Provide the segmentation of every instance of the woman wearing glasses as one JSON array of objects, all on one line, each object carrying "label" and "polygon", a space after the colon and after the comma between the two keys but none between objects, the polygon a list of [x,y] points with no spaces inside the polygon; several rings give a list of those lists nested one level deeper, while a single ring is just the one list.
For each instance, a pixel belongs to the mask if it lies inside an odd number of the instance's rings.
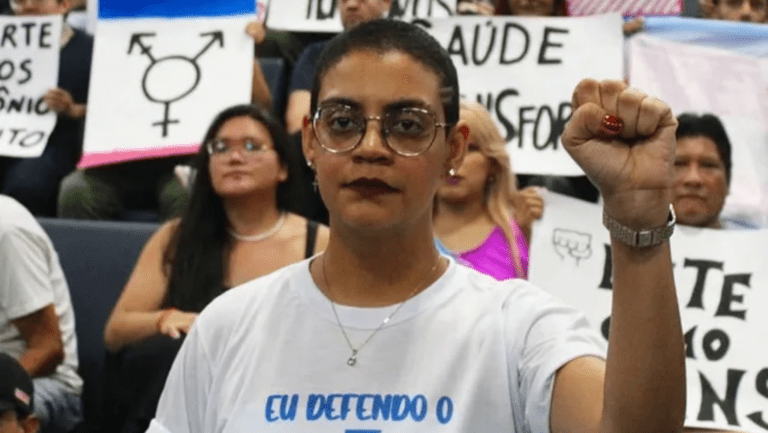
[{"label": "woman wearing glasses", "polygon": [[141,254],[131,276],[106,325],[105,341],[109,350],[115,352],[153,337],[161,335],[177,339],[188,331],[202,309],[212,300],[227,289],[241,284],[324,250],[328,240],[328,229],[286,211],[288,197],[286,193],[292,161],[286,135],[281,126],[269,113],[251,104],[225,109],[212,123],[193,165],[196,171],[189,207],[182,218],[165,223],[150,239]]},{"label": "woman wearing glasses", "polygon": [[[671,232],[669,202],[675,121],[667,105],[625,88],[624,83],[584,80],[574,92],[575,114],[565,133],[564,143],[604,192],[606,220],[613,233],[614,307],[607,363],[597,333],[589,329],[583,315],[522,280],[496,281],[437,253],[431,221],[435,194],[445,177],[456,172],[465,154],[469,129],[459,118],[459,92],[457,74],[446,51],[418,26],[385,19],[362,24],[330,41],[319,59],[311,95],[311,117],[305,119],[302,132],[304,153],[316,171],[320,191],[330,213],[331,236],[325,253],[231,290],[212,302],[198,318],[173,365],[149,432],[489,432],[675,432],[682,426],[685,404],[684,348],[667,239]],[[634,235],[642,228],[654,234],[649,241]]]},{"label": "woman wearing glasses", "polygon": [[446,178],[438,190],[435,209],[434,229],[439,241],[466,265],[499,280],[514,278],[526,278],[529,260],[528,251],[533,222],[541,216],[543,211],[543,198],[533,187],[518,192],[515,176],[512,172],[506,144],[489,112],[479,103],[461,100],[460,118],[466,122],[469,129],[467,152],[461,165],[455,174]]}]

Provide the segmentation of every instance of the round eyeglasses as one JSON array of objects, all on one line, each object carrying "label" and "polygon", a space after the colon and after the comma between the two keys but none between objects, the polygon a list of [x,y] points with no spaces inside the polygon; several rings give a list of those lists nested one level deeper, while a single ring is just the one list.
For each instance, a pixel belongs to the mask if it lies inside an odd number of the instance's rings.
[{"label": "round eyeglasses", "polygon": [[269,146],[252,138],[236,139],[216,138],[206,142],[205,145],[209,155],[213,156],[217,156],[229,154],[236,147],[241,149],[241,153],[247,157],[255,158],[265,154],[271,149]]},{"label": "round eyeglasses", "polygon": [[349,151],[357,147],[361,143],[366,131],[368,122],[372,120],[377,120],[381,122],[381,134],[389,148],[399,155],[404,156],[414,156],[424,153],[430,148],[436,137],[438,128],[451,126],[447,123],[438,123],[434,114],[425,109],[414,107],[407,107],[395,109],[388,111],[382,116],[365,116],[360,109],[344,104],[334,104],[320,107],[315,113],[312,120],[314,135],[322,147],[331,153],[339,153]]}]

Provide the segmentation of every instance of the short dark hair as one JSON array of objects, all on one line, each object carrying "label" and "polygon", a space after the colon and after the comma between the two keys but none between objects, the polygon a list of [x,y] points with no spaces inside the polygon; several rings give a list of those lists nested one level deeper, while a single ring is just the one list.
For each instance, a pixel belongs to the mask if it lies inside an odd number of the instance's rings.
[{"label": "short dark hair", "polygon": [[732,164],[731,153],[731,144],[721,120],[717,116],[707,113],[708,114],[699,115],[692,113],[682,113],[677,117],[678,123],[678,127],[676,133],[676,139],[702,137],[708,138],[714,142],[721,160],[725,168],[726,180],[730,186]]},{"label": "short dark hair", "polygon": [[191,189],[189,204],[164,254],[165,269],[168,273],[168,292],[163,306],[198,312],[224,290],[225,261],[231,247],[231,239],[226,230],[229,225],[222,200],[214,190],[208,168],[210,157],[204,144],[215,137],[225,122],[236,117],[248,117],[266,126],[281,164],[286,166],[289,178],[277,187],[277,208],[284,210],[289,199],[287,192],[292,173],[296,173],[297,165],[287,134],[278,120],[265,109],[254,105],[237,105],[224,110],[215,117],[205,135],[200,149],[192,163],[196,173]]},{"label": "short dark hair", "polygon": [[[378,52],[399,51],[409,55],[435,73],[440,79],[441,94],[445,119],[448,124],[455,125],[459,118],[459,87],[456,69],[447,52],[437,41],[422,28],[414,24],[388,19],[379,19],[360,24],[352,29],[341,33],[328,42],[318,58],[312,82],[310,111],[313,115],[317,108],[321,81],[329,69],[351,52],[368,50]],[[446,135],[450,132],[446,127]]]}]

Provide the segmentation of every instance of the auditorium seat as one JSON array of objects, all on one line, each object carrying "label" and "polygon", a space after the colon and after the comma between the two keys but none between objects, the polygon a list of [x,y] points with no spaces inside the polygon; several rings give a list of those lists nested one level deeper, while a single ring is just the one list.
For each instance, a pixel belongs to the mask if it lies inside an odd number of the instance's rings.
[{"label": "auditorium seat", "polygon": [[105,400],[108,396],[103,395],[105,350],[103,339],[103,329],[110,313],[125,284],[143,246],[154,231],[158,228],[158,224],[114,221],[100,221],[39,218],[39,222],[49,235],[58,254],[70,291],[75,316],[79,361],[79,372],[84,381],[83,400],[85,423],[78,428],[77,432],[99,432]]},{"label": "auditorium seat", "polygon": [[258,59],[273,100],[273,111],[278,119],[282,119],[286,103],[288,79],[285,62],[282,58],[274,57],[264,57]]}]

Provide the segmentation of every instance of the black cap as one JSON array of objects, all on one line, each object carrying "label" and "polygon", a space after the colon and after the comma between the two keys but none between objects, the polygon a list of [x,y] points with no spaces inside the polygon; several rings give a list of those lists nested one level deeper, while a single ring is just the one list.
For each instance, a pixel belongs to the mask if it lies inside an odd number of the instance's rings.
[{"label": "black cap", "polygon": [[32,413],[33,403],[33,383],[30,377],[16,359],[5,353],[0,353],[0,395],[0,412],[4,412],[10,410],[15,410],[22,416],[26,416]]}]

